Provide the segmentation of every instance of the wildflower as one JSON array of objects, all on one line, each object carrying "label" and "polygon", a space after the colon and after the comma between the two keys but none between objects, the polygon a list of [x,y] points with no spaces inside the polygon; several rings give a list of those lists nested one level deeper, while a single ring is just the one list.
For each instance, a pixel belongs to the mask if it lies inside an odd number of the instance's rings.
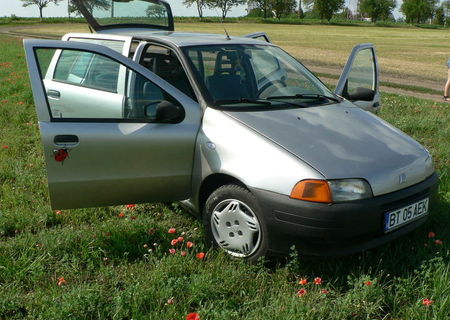
[{"label": "wildflower", "polygon": [[306,285],[308,282],[309,281],[305,278],[299,280],[299,284],[304,285]]},{"label": "wildflower", "polygon": [[434,232],[430,231],[428,234],[428,238],[434,238],[436,235]]},{"label": "wildflower", "polygon": [[203,252],[198,253],[196,254],[196,258],[200,259],[200,260],[204,259],[205,255],[205,253]]},{"label": "wildflower", "polygon": [[321,293],[327,295],[325,294],[329,294],[329,291],[325,289],[321,289],[320,292]]},{"label": "wildflower", "polygon": [[127,204],[126,207],[128,209],[134,209],[136,206],[136,204]]},{"label": "wildflower", "polygon": [[432,305],[434,302],[434,301],[427,298],[424,298],[422,301],[422,303],[423,305],[428,307]]},{"label": "wildflower", "polygon": [[153,246],[156,247],[158,246],[158,243],[153,243]]},{"label": "wildflower", "polygon": [[190,241],[189,240],[186,244],[186,247],[189,248],[193,247],[194,245],[194,243]]},{"label": "wildflower", "polygon": [[171,298],[167,300],[166,305],[170,305],[174,303],[174,297],[171,297]]},{"label": "wildflower", "polygon": [[122,212],[120,212],[118,215],[118,217],[122,218],[126,215]]},{"label": "wildflower", "polygon": [[103,257],[103,261],[107,262],[108,261],[108,257]]},{"label": "wildflower", "polygon": [[183,256],[183,257],[187,255],[187,252],[185,251],[181,251],[181,256]]},{"label": "wildflower", "polygon": [[176,233],[176,229],[174,228],[170,228],[168,231],[169,234],[173,234]]},{"label": "wildflower", "polygon": [[131,216],[130,219],[132,220],[136,220],[137,218],[137,216]]},{"label": "wildflower", "polygon": [[67,282],[64,277],[60,277],[58,280],[58,281],[57,285],[60,286],[67,283]]},{"label": "wildflower", "polygon": [[436,239],[435,242],[436,245],[442,245],[443,243],[443,241],[439,239]]},{"label": "wildflower", "polygon": [[199,314],[195,312],[191,312],[193,313],[189,313],[186,317],[186,320],[201,320]]},{"label": "wildflower", "polygon": [[169,250],[170,255],[171,254],[175,254],[176,252],[176,250],[172,248],[170,249]]},{"label": "wildflower", "polygon": [[63,211],[59,210],[56,210],[55,213],[57,215],[63,215],[64,214]]},{"label": "wildflower", "polygon": [[144,248],[148,248],[148,245],[146,244],[143,245]]},{"label": "wildflower", "polygon": [[5,149],[9,149],[9,146],[7,145],[3,145],[2,148]]},{"label": "wildflower", "polygon": [[17,103],[20,105],[23,105],[25,103],[21,101]]},{"label": "wildflower", "polygon": [[183,242],[184,240],[184,238],[180,236],[180,237],[177,238],[178,242]]},{"label": "wildflower", "polygon": [[148,229],[147,233],[150,235],[152,235],[156,233],[156,230],[153,228],[149,228],[151,229]]},{"label": "wildflower", "polygon": [[300,289],[297,293],[298,296],[301,297],[307,294],[307,290],[305,289]]},{"label": "wildflower", "polygon": [[111,232],[107,232],[106,231],[105,236],[110,237],[112,235]]},{"label": "wildflower", "polygon": [[5,100],[0,101],[3,103],[8,103],[8,100],[5,99]]},{"label": "wildflower", "polygon": [[314,284],[319,285],[322,283],[322,279],[320,277],[316,277],[315,279],[314,277]]},{"label": "wildflower", "polygon": [[171,239],[171,245],[174,246],[178,243],[178,240],[177,239],[173,239],[172,241]]},{"label": "wildflower", "polygon": [[32,124],[34,123],[28,122],[26,123],[25,124],[25,125],[30,126],[34,125]]},{"label": "wildflower", "polygon": [[367,286],[371,286],[373,284],[372,281],[364,281],[363,284]]}]

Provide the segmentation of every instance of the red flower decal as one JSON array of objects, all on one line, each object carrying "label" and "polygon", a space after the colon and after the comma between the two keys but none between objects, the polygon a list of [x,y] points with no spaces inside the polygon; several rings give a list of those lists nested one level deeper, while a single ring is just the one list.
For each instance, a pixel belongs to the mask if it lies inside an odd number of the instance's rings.
[{"label": "red flower decal", "polygon": [[177,239],[173,239],[172,241],[171,239],[171,245],[173,246],[177,244],[178,242],[178,240]]},{"label": "red flower decal", "polygon": [[64,277],[60,277],[58,280],[57,284],[58,286],[62,286],[62,285],[67,283],[67,282]]},{"label": "red flower decal", "polygon": [[174,228],[170,228],[168,231],[169,234],[173,234],[176,233],[176,229]]},{"label": "red flower decal", "polygon": [[205,255],[205,253],[203,252],[198,253],[196,254],[196,258],[200,259],[200,260],[204,259]]},{"label": "red flower decal", "polygon": [[297,293],[298,296],[301,297],[307,294],[307,290],[305,289],[300,289]]},{"label": "red flower decal", "polygon": [[429,307],[430,306],[434,303],[434,301],[427,298],[426,298],[422,300],[422,304],[425,306]]},{"label": "red flower decal", "polygon": [[434,232],[430,231],[428,234],[428,238],[434,238],[436,235]]},{"label": "red flower decal", "polygon": [[322,283],[322,279],[320,277],[316,277],[315,279],[314,277],[314,284],[319,285]]},{"label": "red flower decal", "polygon": [[194,243],[190,241],[189,240],[186,244],[186,247],[189,248],[193,247],[194,245]]},{"label": "red flower decal", "polygon": [[54,153],[54,157],[57,162],[64,162],[65,160],[69,155],[67,149],[59,149]]},{"label": "red flower decal", "polygon": [[176,252],[176,250],[172,248],[170,249],[169,250],[170,255],[171,254],[175,254]]},{"label": "red flower decal", "polygon": [[367,286],[371,286],[373,284],[372,281],[364,281],[363,284]]},{"label": "red flower decal", "polygon": [[305,278],[299,280],[299,284],[304,285],[306,285],[308,282],[309,281]]},{"label": "red flower decal", "polygon": [[197,313],[195,312],[191,312],[193,313],[189,313],[186,317],[186,320],[201,320],[200,317],[201,316]]}]

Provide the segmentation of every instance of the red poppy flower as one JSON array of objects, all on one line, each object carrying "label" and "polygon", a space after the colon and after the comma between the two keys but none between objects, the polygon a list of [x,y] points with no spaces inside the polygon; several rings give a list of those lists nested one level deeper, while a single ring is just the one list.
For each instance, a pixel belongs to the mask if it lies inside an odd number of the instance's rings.
[{"label": "red poppy flower", "polygon": [[187,254],[187,252],[185,251],[181,251],[181,256],[186,256]]},{"label": "red poppy flower", "polygon": [[370,286],[373,284],[372,281],[364,281],[363,283],[365,284],[363,285]]},{"label": "red poppy flower", "polygon": [[173,234],[176,233],[176,229],[174,228],[170,228],[168,231],[169,234]]},{"label": "red poppy flower", "polygon": [[170,249],[169,250],[170,255],[171,254],[175,254],[176,252],[176,250],[172,248]]},{"label": "red poppy flower", "polygon": [[118,215],[118,217],[122,218],[126,216],[125,215],[124,212],[120,212]]},{"label": "red poppy flower", "polygon": [[56,215],[63,215],[64,214],[63,211],[57,210],[55,212]]},{"label": "red poppy flower", "polygon": [[325,294],[329,294],[329,291],[325,289],[321,289],[320,292],[320,293]]},{"label": "red poppy flower", "polygon": [[322,279],[320,277],[316,277],[315,279],[314,277],[314,284],[319,285],[322,283]]},{"label": "red poppy flower", "polygon": [[2,100],[2,103],[7,103],[9,101],[7,100]]},{"label": "red poppy flower", "polygon": [[308,282],[309,281],[305,278],[299,280],[299,284],[304,285],[306,285]]},{"label": "red poppy flower", "polygon": [[196,256],[197,258],[201,260],[204,259],[205,255],[205,253],[203,252],[199,252],[201,253],[197,253]]},{"label": "red poppy flower", "polygon": [[9,146],[7,145],[2,146],[3,149],[9,149]]},{"label": "red poppy flower", "polygon": [[422,304],[425,306],[427,306],[427,307],[432,305],[434,302],[434,301],[427,298],[426,298],[422,300]]},{"label": "red poppy flower", "polygon": [[436,239],[435,242],[435,244],[440,245],[444,244],[443,243],[443,241],[439,239]]},{"label": "red poppy flower", "polygon": [[189,248],[193,247],[194,245],[194,243],[190,241],[189,240],[186,244],[186,247]]},{"label": "red poppy flower", "polygon": [[172,241],[171,239],[171,245],[173,246],[177,244],[178,242],[178,240],[177,239],[173,239]]},{"label": "red poppy flower", "polygon": [[18,102],[19,105],[23,105],[25,103],[23,102]]},{"label": "red poppy flower", "polygon": [[193,313],[189,313],[186,317],[186,320],[201,320],[199,314],[195,312],[191,312]]},{"label": "red poppy flower", "polygon": [[184,238],[180,236],[180,237],[177,238],[178,242],[183,242],[184,240]]},{"label": "red poppy flower", "polygon": [[307,294],[307,290],[305,289],[300,289],[297,293],[298,296],[301,297]]},{"label": "red poppy flower", "polygon": [[136,204],[127,204],[126,207],[128,209],[132,209],[136,207]]},{"label": "red poppy flower", "polygon": [[58,280],[57,285],[60,286],[67,283],[67,282],[64,277],[60,277]]},{"label": "red poppy flower", "polygon": [[434,232],[430,231],[428,234],[428,238],[434,238],[436,235]]}]

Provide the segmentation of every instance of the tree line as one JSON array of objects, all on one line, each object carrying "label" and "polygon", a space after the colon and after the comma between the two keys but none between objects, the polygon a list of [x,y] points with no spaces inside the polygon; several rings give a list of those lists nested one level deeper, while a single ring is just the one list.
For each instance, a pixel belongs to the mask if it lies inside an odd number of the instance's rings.
[{"label": "tree line", "polygon": [[[204,9],[214,9],[220,12],[221,18],[225,19],[230,11],[235,7],[241,5],[248,5],[248,15],[266,18],[273,18],[280,19],[284,17],[309,18],[318,18],[322,21],[326,20],[328,21],[337,16],[344,19],[357,17],[369,19],[373,22],[391,20],[395,20],[392,14],[397,5],[396,0],[359,0],[357,6],[357,12],[353,13],[350,9],[345,7],[345,0],[183,0],[183,4],[187,7],[195,7],[200,18],[204,18]],[[450,0],[441,1],[437,0],[403,0],[400,9],[404,16],[407,23],[424,23],[428,21],[432,21],[436,24],[446,24],[449,19],[450,13]],[[37,6],[42,20],[42,11],[51,3],[58,5],[62,0],[21,0],[24,7],[31,6]],[[111,0],[84,0],[88,7],[102,7],[104,8],[110,4]],[[77,12],[76,8],[69,2],[68,11],[69,15]]]}]

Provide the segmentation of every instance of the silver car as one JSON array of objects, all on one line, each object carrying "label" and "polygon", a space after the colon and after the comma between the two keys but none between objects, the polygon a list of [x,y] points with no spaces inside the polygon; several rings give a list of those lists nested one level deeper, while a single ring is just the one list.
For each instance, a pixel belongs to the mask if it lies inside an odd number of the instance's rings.
[{"label": "silver car", "polygon": [[59,209],[161,201],[180,201],[203,221],[209,239],[232,256],[252,260],[264,255],[285,254],[293,244],[302,254],[335,255],[349,254],[380,245],[413,230],[425,221],[439,182],[429,152],[413,139],[375,115],[380,107],[378,68],[375,50],[371,44],[358,45],[353,49],[335,91],[331,91],[303,65],[269,40],[263,32],[244,37],[231,37],[227,34],[174,33],[170,6],[162,0],[118,0],[105,7],[91,7],[88,0],[77,0],[76,4],[96,33],[64,35],[62,41],[25,40],[24,44],[44,149],[52,208]]}]

